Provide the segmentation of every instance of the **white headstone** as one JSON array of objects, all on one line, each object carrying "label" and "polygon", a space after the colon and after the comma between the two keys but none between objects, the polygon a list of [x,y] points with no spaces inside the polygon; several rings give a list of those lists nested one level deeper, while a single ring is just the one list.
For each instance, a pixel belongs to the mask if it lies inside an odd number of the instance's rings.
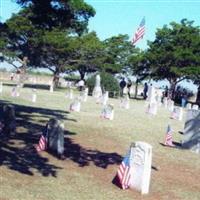
[{"label": "white headstone", "polygon": [[36,89],[33,89],[32,92],[32,102],[35,103],[37,99]]},{"label": "white headstone", "polygon": [[199,106],[195,104],[192,106],[193,111],[194,110],[198,110],[199,108]]},{"label": "white headstone", "polygon": [[156,102],[152,103],[149,103],[147,107],[146,113],[154,115],[158,114],[157,113],[158,106]]},{"label": "white headstone", "polygon": [[171,113],[171,118],[181,121],[183,117],[183,108],[182,107],[178,107],[176,105]]},{"label": "white headstone", "polygon": [[113,105],[109,104],[107,105],[105,105],[102,110],[101,113],[100,117],[101,115],[101,117],[106,119],[113,120],[114,116],[114,109]]},{"label": "white headstone", "polygon": [[53,83],[51,83],[50,86],[50,92],[53,92],[54,91],[53,87]]},{"label": "white headstone", "polygon": [[81,103],[79,99],[77,97],[70,105],[70,111],[80,112]]},{"label": "white headstone", "polygon": [[4,92],[3,91],[3,84],[4,83],[0,82],[0,93]]},{"label": "white headstone", "polygon": [[101,103],[104,105],[106,105],[108,101],[109,96],[109,92],[107,91],[102,95],[101,99]]},{"label": "white headstone", "polygon": [[148,92],[148,96],[147,101],[149,101],[151,103],[155,103],[156,101],[156,92],[155,87],[151,86],[149,86]]},{"label": "white headstone", "polygon": [[174,101],[170,99],[168,101],[168,110],[171,112],[173,112],[174,108]]},{"label": "white headstone", "polygon": [[102,96],[102,92],[100,82],[101,80],[100,75],[96,75],[95,87],[94,88],[92,95],[94,98],[100,98]]},{"label": "white headstone", "polygon": [[192,109],[192,104],[191,103],[187,103],[186,108],[187,109]]},{"label": "white headstone", "polygon": [[65,96],[66,98],[73,99],[73,92],[72,88],[68,88],[67,92]]},{"label": "white headstone", "polygon": [[163,102],[165,108],[169,107],[168,106],[168,98],[166,97],[164,97]]},{"label": "white headstone", "polygon": [[135,189],[139,191],[143,194],[147,194],[149,193],[149,189],[151,174],[152,154],[152,146],[147,143],[143,142],[135,142],[135,143],[132,147],[131,145],[130,161],[131,173],[130,188]]},{"label": "white headstone", "polygon": [[85,88],[83,98],[83,102],[86,102],[87,101],[89,89],[87,88]]},{"label": "white headstone", "polygon": [[129,101],[129,97],[127,94],[125,97],[121,98],[120,107],[125,109],[129,109],[130,107]]}]

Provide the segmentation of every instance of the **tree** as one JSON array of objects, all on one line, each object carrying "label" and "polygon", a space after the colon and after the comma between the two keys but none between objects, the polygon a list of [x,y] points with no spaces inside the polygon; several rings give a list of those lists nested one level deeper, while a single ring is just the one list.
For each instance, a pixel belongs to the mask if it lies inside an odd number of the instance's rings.
[{"label": "tree", "polygon": [[133,54],[138,51],[131,43],[129,40],[129,36],[128,35],[124,35],[120,34],[117,36],[113,36],[103,41],[105,46],[105,59],[103,65],[104,63],[104,69],[105,71],[113,74],[121,72],[123,69],[125,70],[127,66],[128,58]]},{"label": "tree", "polygon": [[200,31],[199,27],[193,26],[193,21],[189,21],[184,19],[179,23],[171,22],[169,26],[165,25],[162,29],[157,29],[155,41],[148,43],[149,47],[147,53],[151,68],[151,74],[154,79],[159,80],[167,79],[170,84],[170,90],[173,99],[176,84],[184,79],[189,78],[193,72],[193,69],[196,68],[196,69],[200,67],[200,53],[199,49],[200,41],[199,39],[200,35]]},{"label": "tree", "polygon": [[149,76],[150,76],[150,69],[149,62],[146,56],[146,52],[145,51],[141,51],[137,50],[139,51],[129,57],[128,62],[128,66],[131,71],[132,75],[134,75],[136,77],[135,92],[135,98],[137,98],[138,89],[138,85],[141,81],[145,79]]}]

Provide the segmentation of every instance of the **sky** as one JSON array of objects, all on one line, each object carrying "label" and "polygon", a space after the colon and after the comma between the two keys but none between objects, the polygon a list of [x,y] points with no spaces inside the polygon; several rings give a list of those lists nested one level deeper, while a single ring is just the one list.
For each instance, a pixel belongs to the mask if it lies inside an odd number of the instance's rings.
[{"label": "sky", "polygon": [[[162,28],[166,24],[168,25],[171,21],[180,22],[181,19],[186,18],[194,21],[194,25],[200,26],[200,0],[86,0],[84,1],[93,6],[96,11],[96,15],[89,20],[89,31],[95,31],[100,39],[103,40],[112,36],[115,36],[119,34],[128,34],[131,40],[141,21],[144,16],[145,18],[145,33],[144,38],[136,43],[136,46],[143,49],[147,49],[147,40],[153,41],[155,37],[155,33],[157,28]],[[12,13],[17,13],[20,9],[19,5],[15,4],[15,0],[0,0],[0,20],[3,21],[11,17]]]}]

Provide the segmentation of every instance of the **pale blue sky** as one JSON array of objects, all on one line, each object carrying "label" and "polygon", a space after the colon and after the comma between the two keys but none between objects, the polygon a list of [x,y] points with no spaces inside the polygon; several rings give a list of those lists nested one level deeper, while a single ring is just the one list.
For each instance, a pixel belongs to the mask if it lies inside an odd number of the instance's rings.
[{"label": "pale blue sky", "polygon": [[[200,0],[84,0],[94,7],[96,11],[95,17],[91,18],[89,22],[89,30],[92,31],[92,30],[96,31],[100,39],[105,39],[114,35],[123,34],[128,34],[131,39],[144,15],[146,20],[146,30],[144,38],[135,45],[143,49],[147,48],[147,40],[153,40],[155,36],[156,29],[161,28],[164,24],[168,24],[172,21],[180,22],[181,19],[185,18],[195,21],[195,25],[200,26]],[[21,8],[15,3],[15,0],[0,0],[0,20],[3,21],[11,17],[12,13],[18,12]]]},{"label": "pale blue sky", "polygon": [[[88,3],[94,7],[96,11],[95,17],[91,18],[89,22],[89,30],[95,30],[100,38],[101,39],[105,39],[114,35],[120,34],[128,34],[131,39],[140,22],[145,15],[146,23],[146,31],[144,39],[139,41],[136,45],[141,48],[146,49],[146,40],[154,40],[156,28],[161,28],[164,24],[168,24],[172,21],[180,22],[181,19],[186,18],[190,20],[194,20],[196,25],[200,25],[200,0],[84,0]],[[4,21],[10,17],[12,13],[18,12],[20,8],[15,2],[15,0],[0,0],[0,12],[1,20]]]}]

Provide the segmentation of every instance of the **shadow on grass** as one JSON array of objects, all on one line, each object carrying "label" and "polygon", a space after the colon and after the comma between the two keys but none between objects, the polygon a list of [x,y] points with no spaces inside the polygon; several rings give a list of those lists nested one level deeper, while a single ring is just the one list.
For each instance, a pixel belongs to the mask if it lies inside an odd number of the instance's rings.
[{"label": "shadow on grass", "polygon": [[[2,116],[2,111],[3,105],[9,104],[14,105],[16,113],[17,125],[17,130],[15,135],[7,136],[0,134],[0,166],[3,165],[8,167],[9,169],[14,170],[27,175],[34,175],[34,170],[40,173],[44,176],[52,176],[56,177],[57,170],[61,168],[49,163],[48,159],[40,156],[36,151],[33,144],[37,144],[40,137],[40,134],[37,132],[41,132],[45,126],[46,122],[53,117],[58,118],[62,120],[68,120],[77,121],[73,119],[68,119],[67,116],[68,112],[63,111],[59,110],[54,110],[42,108],[25,106],[23,105],[13,104],[8,101],[0,101],[1,108],[0,112],[0,116]],[[75,134],[74,132],[70,134]]]},{"label": "shadow on grass", "polygon": [[[56,177],[57,171],[61,168],[49,163],[48,158],[41,157],[36,151],[33,145],[38,143],[40,137],[40,133],[43,129],[50,118],[54,117],[63,120],[67,120],[76,121],[76,120],[67,118],[68,112],[59,110],[54,110],[42,108],[25,106],[25,105],[12,104],[15,108],[16,113],[17,125],[17,133],[8,137],[1,138],[0,143],[0,166],[2,165],[6,166],[10,169],[28,175],[34,175],[35,170],[40,173],[44,176],[52,176]],[[65,131],[65,140],[65,157],[71,160],[76,163],[81,167],[88,166],[93,163],[96,167],[107,168],[108,165],[121,163],[122,159],[122,156],[116,153],[109,153],[103,152],[96,150],[87,149],[76,143],[69,137],[77,133]],[[1,107],[5,104],[11,104],[9,101],[0,101]],[[2,113],[2,107],[0,113]]]}]

